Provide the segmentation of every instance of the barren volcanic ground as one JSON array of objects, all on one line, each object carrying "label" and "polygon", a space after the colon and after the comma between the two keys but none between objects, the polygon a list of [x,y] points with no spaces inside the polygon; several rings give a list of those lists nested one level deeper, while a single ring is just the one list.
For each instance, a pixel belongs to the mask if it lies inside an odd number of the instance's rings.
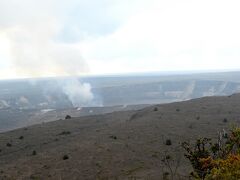
[{"label": "barren volcanic ground", "polygon": [[[161,161],[166,155],[170,155],[172,159],[178,159],[180,163],[178,170],[178,179],[187,179],[188,172],[192,170],[190,165],[183,155],[183,152],[179,144],[184,141],[192,141],[198,137],[205,137],[216,138],[220,130],[224,129],[228,130],[231,124],[239,124],[240,120],[240,94],[236,94],[228,97],[209,97],[182,102],[148,107],[142,110],[134,111],[116,112],[102,115],[74,118],[67,120],[61,120],[28,127],[0,134],[0,179],[81,179],[85,180],[96,179],[117,179],[121,180],[128,179],[162,179],[162,174],[168,170]],[[172,145],[165,145],[166,139],[171,139]]]}]

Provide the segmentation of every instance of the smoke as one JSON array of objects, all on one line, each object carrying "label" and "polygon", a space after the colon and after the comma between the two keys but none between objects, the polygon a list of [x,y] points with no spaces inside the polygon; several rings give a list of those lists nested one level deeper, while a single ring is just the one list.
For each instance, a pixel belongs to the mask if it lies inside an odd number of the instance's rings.
[{"label": "smoke", "polygon": [[27,105],[29,104],[29,102],[27,98],[23,96],[22,95],[19,99],[19,103]]},{"label": "smoke", "polygon": [[[7,48],[9,51],[7,57],[9,68],[14,73],[17,78],[21,77],[41,77],[75,75],[87,74],[89,71],[88,65],[84,60],[78,43],[67,43],[63,41],[65,35],[64,33],[66,26],[66,22],[65,22],[69,15],[68,13],[71,8],[66,12],[61,9],[69,3],[59,3],[59,1],[53,0],[49,1],[45,0],[41,1],[23,0],[25,1],[11,0],[2,0],[0,3],[0,16],[2,17],[0,20],[0,33],[6,40]],[[70,0],[69,6],[74,6],[76,0]],[[4,58],[3,61],[7,61]]]},{"label": "smoke", "polygon": [[[34,77],[57,76],[77,76],[88,72],[88,65],[84,60],[81,55],[81,51],[73,44],[66,44],[53,41],[54,31],[45,33],[41,33],[33,28],[32,32],[26,31],[29,33],[26,34],[17,30],[12,38],[14,39],[12,42],[12,49],[14,56],[13,61],[13,66],[17,74],[21,76],[28,77]],[[57,80],[58,87],[68,98],[72,103],[74,107],[78,107],[91,105],[91,101],[95,98],[91,90],[91,85],[86,83],[79,82],[77,78],[66,78],[60,82]],[[17,39],[19,37],[23,38],[25,42],[23,43],[21,39]]]},{"label": "smoke", "polygon": [[54,38],[58,31],[57,27],[54,27],[54,25],[47,25],[45,21],[44,27],[49,27],[48,31],[44,32],[44,28],[41,32],[37,28],[30,27],[23,29],[19,28],[12,30],[10,34],[11,40],[12,62],[12,67],[16,73],[20,77],[40,77],[53,76],[78,75],[83,74],[88,72],[89,70],[88,66],[81,55],[81,51],[76,44],[68,44],[54,41]]},{"label": "smoke", "polygon": [[[14,0],[8,1],[5,0],[0,2],[0,14],[3,18],[0,21],[0,32],[4,33],[8,40],[10,45],[11,57],[10,56],[11,65],[11,69],[15,72],[17,77],[54,77],[63,76],[76,77],[83,74],[87,74],[89,71],[88,65],[82,56],[81,49],[77,43],[66,43],[60,39],[64,37],[59,38],[63,31],[65,26],[64,21],[68,14],[58,10],[66,3],[63,3],[58,6],[59,2],[55,0],[50,2],[46,0],[37,2],[29,0],[22,2]],[[91,90],[91,85],[87,83],[82,83],[76,78],[67,78],[63,80],[56,80],[56,88],[64,93],[72,103],[74,107],[86,106],[91,105],[94,98],[94,96]],[[70,6],[74,6],[75,0],[71,0]],[[21,103],[26,102],[26,100],[21,97]],[[29,82],[34,85],[34,80]]]},{"label": "smoke", "polygon": [[[0,33],[8,43],[9,55],[8,59],[9,69],[14,72],[12,76],[17,78],[30,77],[52,77],[67,76],[72,78],[57,79],[51,87],[46,86],[43,93],[54,90],[63,92],[74,107],[78,107],[96,105],[102,105],[96,99],[92,91],[91,83],[81,83],[76,77],[80,75],[85,75],[89,73],[89,67],[84,58],[82,52],[84,48],[81,45],[81,41],[88,37],[90,38],[115,31],[114,25],[110,30],[101,24],[108,24],[116,21],[110,16],[116,11],[106,7],[104,2],[99,4],[96,0],[89,2],[73,0],[66,1],[48,0],[37,1],[27,0],[20,1],[16,0],[0,0]],[[46,94],[46,101],[55,105],[56,99]],[[32,79],[30,83],[34,86],[38,85]],[[117,3],[111,3],[111,6],[118,8]],[[85,13],[91,11],[91,14],[87,13],[87,19]]]},{"label": "smoke", "polygon": [[76,107],[88,106],[92,105],[92,102],[94,98],[94,96],[91,90],[91,85],[88,83],[82,83],[76,78],[68,78],[68,79],[63,81],[59,81],[59,84],[62,88],[63,93],[65,94],[72,103],[73,106]]},{"label": "smoke", "polygon": [[[38,34],[38,31],[33,30],[34,34],[29,32],[27,36],[23,33],[14,36],[15,39],[12,44],[12,51],[14,51],[13,65],[17,73],[21,76],[34,77],[57,76],[76,76],[88,72],[88,66],[82,57],[79,49],[75,46],[71,44],[67,44],[59,43],[52,41],[52,33]],[[68,78],[60,82],[57,88],[62,90],[64,93],[72,103],[74,107],[85,106],[90,105],[94,97],[93,93],[91,91],[91,85],[85,83],[83,84],[76,79],[78,78]],[[16,37],[24,37],[26,43],[24,43]]]},{"label": "smoke", "polygon": [[7,101],[3,100],[0,100],[0,109],[2,109],[10,107],[10,106]]},{"label": "smoke", "polygon": [[28,108],[32,105],[31,104],[28,99],[24,96],[22,96],[17,100],[16,104],[20,106],[20,108]]}]

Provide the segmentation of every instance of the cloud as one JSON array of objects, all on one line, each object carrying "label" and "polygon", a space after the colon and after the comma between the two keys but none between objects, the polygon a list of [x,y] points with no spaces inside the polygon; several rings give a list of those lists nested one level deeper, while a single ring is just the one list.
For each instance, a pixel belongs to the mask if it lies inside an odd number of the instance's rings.
[{"label": "cloud", "polygon": [[17,76],[22,77],[59,76],[57,75],[75,75],[84,74],[89,72],[89,66],[82,56],[79,47],[76,43],[87,38],[91,38],[105,35],[114,31],[117,27],[120,21],[114,11],[118,3],[112,1],[106,0],[100,2],[95,0],[85,1],[70,0],[66,2],[62,0],[58,1],[56,0],[46,1],[48,0],[39,1],[25,0],[21,1],[15,0],[2,0],[0,3],[0,36],[0,40],[2,40],[4,35],[5,41],[9,44],[8,48],[10,52],[7,54],[0,51],[0,57],[2,57],[0,64],[6,64],[10,67],[4,69],[4,71],[14,71]]},{"label": "cloud", "polygon": [[17,73],[20,74],[38,77],[42,75],[48,76],[57,75],[77,75],[88,71],[88,67],[86,63],[82,57],[79,49],[73,45],[69,44],[59,43],[54,42],[53,38],[52,31],[50,24],[48,27],[51,31],[44,32],[44,29],[40,29],[43,31],[38,32],[38,30],[30,29],[14,29],[11,33],[11,49],[14,56],[12,59],[12,62]]},{"label": "cloud", "polygon": [[[107,36],[89,40],[84,42],[80,45],[82,49],[83,55],[91,64],[92,71],[98,71],[99,64],[105,63],[106,72],[113,73],[120,73],[124,71],[128,72],[149,71],[189,70],[228,69],[233,69],[240,68],[239,54],[240,42],[240,26],[237,22],[240,15],[238,9],[240,2],[232,0],[233,1],[191,1],[187,0],[179,2],[175,0],[169,1],[148,1],[150,5],[146,8],[130,17],[117,31]],[[228,52],[223,56],[224,51]],[[232,50],[230,54],[229,49]]]},{"label": "cloud", "polygon": [[81,56],[79,49],[73,45],[56,42],[54,38],[57,36],[63,25],[61,21],[57,17],[57,8],[55,8],[56,3],[45,1],[34,2],[29,0],[19,1],[14,0],[6,1],[2,0],[0,4],[0,12],[1,17],[0,24],[0,31],[8,39],[11,55],[9,58],[11,62],[11,69],[13,69],[18,76],[27,76],[31,77],[65,75],[76,75],[88,71],[87,65]]},{"label": "cloud", "polygon": [[238,18],[240,14],[238,8],[240,4],[237,0],[226,1],[222,0],[199,1],[185,0],[181,1],[175,0],[166,1],[160,0],[134,0],[130,1],[124,0],[91,0],[87,1],[81,0],[50,0],[35,1],[29,0],[0,0],[0,62],[1,70],[5,74],[14,74],[18,77],[29,77],[69,75],[115,73],[149,71],[187,70],[214,69],[227,69],[240,68],[239,57],[240,39]]}]

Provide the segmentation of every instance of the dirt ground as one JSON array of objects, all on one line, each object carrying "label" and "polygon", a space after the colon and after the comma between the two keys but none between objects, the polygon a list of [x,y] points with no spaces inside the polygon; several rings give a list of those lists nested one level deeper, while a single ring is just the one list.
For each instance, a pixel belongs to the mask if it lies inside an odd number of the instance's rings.
[{"label": "dirt ground", "polygon": [[[183,151],[179,144],[184,141],[192,141],[199,137],[205,137],[216,138],[219,132],[223,129],[228,130],[232,124],[239,124],[240,120],[240,94],[236,94],[228,97],[209,97],[182,102],[160,105],[151,106],[144,109],[135,111],[117,112],[102,115],[74,118],[67,120],[61,120],[28,127],[0,134],[0,179],[62,179],[67,180],[72,179],[95,180],[93,179],[106,180],[110,179],[123,180],[127,179],[152,180],[156,180],[163,179],[163,174],[177,168],[175,179],[189,179],[188,174],[192,170],[190,165],[183,155]],[[173,161],[170,165],[171,169],[161,161],[168,154]],[[171,139],[171,146],[165,143],[167,139]]]}]

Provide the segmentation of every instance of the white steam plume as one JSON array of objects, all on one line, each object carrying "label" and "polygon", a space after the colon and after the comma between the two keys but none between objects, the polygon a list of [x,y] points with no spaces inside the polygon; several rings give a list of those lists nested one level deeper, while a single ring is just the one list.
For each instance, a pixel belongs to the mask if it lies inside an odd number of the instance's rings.
[{"label": "white steam plume", "polygon": [[[37,33],[30,33],[26,34],[22,33],[11,38],[15,39],[12,44],[12,49],[16,55],[13,59],[13,65],[18,75],[34,77],[49,76],[76,76],[88,71],[88,67],[81,55],[80,50],[72,44],[55,43],[51,38],[51,34],[46,33],[39,33],[37,30]],[[93,93],[91,91],[91,85],[79,82],[77,78],[68,78],[61,82],[58,88],[60,89],[66,94],[68,98],[72,103],[74,107],[89,106],[94,97]],[[25,43],[24,43],[16,37],[21,37],[25,39]]]},{"label": "white steam plume", "polygon": [[63,93],[67,95],[68,98],[72,103],[74,107],[90,106],[91,105],[94,98],[94,96],[91,90],[91,85],[88,83],[82,83],[76,78],[71,78],[60,82],[60,85],[62,88]]},{"label": "white steam plume", "polygon": [[[12,58],[13,66],[19,76],[33,77],[56,76],[76,76],[88,72],[88,67],[86,63],[82,57],[79,49],[73,44],[67,44],[54,42],[52,38],[54,37],[54,31],[46,33],[37,31],[36,29],[29,30],[27,34],[19,30],[15,30],[12,43],[12,50],[15,57]],[[91,85],[89,84],[79,82],[77,78],[66,78],[59,84],[58,88],[62,90],[66,94],[68,98],[72,103],[74,107],[88,106],[95,97],[91,91]],[[22,40],[23,37],[24,43]]]},{"label": "white steam plume", "polygon": [[[60,10],[64,3],[58,6],[59,2],[55,0],[51,1],[44,0],[42,1],[35,1],[27,0],[23,1],[11,0],[4,0],[0,2],[0,14],[3,18],[0,21],[0,33],[4,34],[9,41],[11,54],[10,60],[11,62],[11,69],[15,72],[17,77],[38,77],[61,76],[73,76],[77,77],[78,75],[87,74],[89,70],[87,64],[82,57],[81,51],[79,47],[76,43],[67,43],[58,38],[64,27],[64,19],[67,14],[63,14],[60,17]],[[91,105],[91,101],[95,98],[91,90],[91,85],[89,84],[79,82],[77,78],[69,78],[71,79],[66,79],[59,84],[57,88],[66,94],[69,99],[72,103],[74,107]],[[70,2],[74,3],[74,0]]]}]

